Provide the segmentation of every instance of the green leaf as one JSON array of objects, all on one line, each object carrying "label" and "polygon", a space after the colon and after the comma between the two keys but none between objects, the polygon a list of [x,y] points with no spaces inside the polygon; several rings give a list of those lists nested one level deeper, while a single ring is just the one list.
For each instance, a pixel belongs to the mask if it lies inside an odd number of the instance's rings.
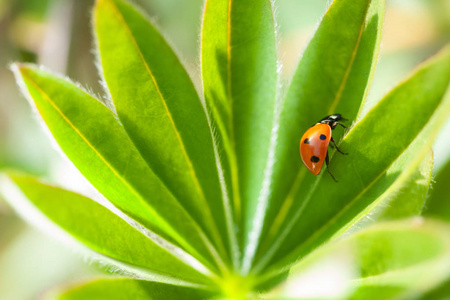
[{"label": "green leaf", "polygon": [[14,71],[23,93],[27,96],[31,104],[35,107],[57,142],[67,156],[87,179],[110,201],[117,207],[149,229],[169,240],[180,245],[186,250],[206,264],[213,260],[208,252],[213,250],[206,248],[209,244],[201,230],[142,159],[113,113],[104,105],[87,93],[80,89],[74,84],[30,65],[15,65]]},{"label": "green leaf", "polygon": [[[189,256],[174,246],[164,241],[159,237],[148,237],[134,228],[118,216],[101,205],[88,198],[72,192],[45,184],[30,176],[14,173],[4,175],[2,183],[2,191],[9,202],[20,213],[36,225],[42,227],[55,237],[61,237],[66,240],[68,234],[91,249],[101,254],[122,262],[150,270],[150,278],[167,278],[167,276],[199,283],[210,282],[204,275],[186,263]],[[47,226],[48,219],[54,223]],[[143,271],[144,276],[149,272]],[[66,232],[61,234],[61,229]],[[128,271],[126,264],[124,269]]]},{"label": "green leaf", "polygon": [[[400,297],[408,299],[441,283],[450,273],[448,266],[450,262],[450,227],[445,223],[416,218],[404,221],[388,222],[375,225],[348,238],[320,249],[290,271],[290,274],[285,286],[278,288],[278,293],[290,293],[301,292],[301,287],[298,280],[314,265],[320,266],[339,255],[346,254],[337,259],[347,259],[343,256],[350,256],[355,272],[343,285],[346,289],[347,295],[341,299],[396,299]],[[288,286],[298,288],[299,290],[286,290]],[[322,282],[322,289],[327,286],[327,282]]]},{"label": "green leaf", "polygon": [[422,213],[430,186],[433,164],[433,155],[430,149],[439,132],[439,128],[443,126],[448,118],[450,107],[450,90],[447,90],[445,104],[441,105],[441,109],[436,113],[417,137],[392,165],[386,171],[386,176],[381,177],[376,183],[372,185],[364,195],[365,203],[371,203],[363,210],[348,224],[335,234],[335,237],[353,228],[359,229],[369,222],[380,220],[386,220],[417,215]]},{"label": "green leaf", "polygon": [[429,153],[418,167],[418,168],[414,170],[409,179],[406,179],[402,187],[395,191],[393,191],[391,196],[385,203],[386,207],[382,210],[381,215],[376,219],[383,220],[392,220],[421,215],[431,183],[433,164],[433,154],[431,150]]},{"label": "green leaf", "polygon": [[434,288],[428,291],[419,297],[415,298],[417,299],[424,300],[442,300],[447,299],[450,294],[450,279],[448,279],[448,280],[437,287]]},{"label": "green leaf", "polygon": [[[373,75],[378,54],[382,28],[384,8],[384,0],[367,0],[363,1],[341,0],[335,0],[328,10],[314,36],[304,53],[300,61],[283,103],[278,128],[276,145],[274,149],[275,162],[271,176],[272,186],[268,202],[267,214],[261,240],[266,242],[262,247],[263,251],[271,244],[285,221],[287,212],[298,210],[301,203],[295,200],[295,193],[307,193],[312,185],[313,177],[302,164],[299,153],[299,142],[302,135],[310,126],[327,115],[334,113],[340,113],[350,120],[354,120],[361,104],[366,98],[368,87]],[[340,130],[336,130],[335,139],[339,140]]]},{"label": "green leaf", "polygon": [[[266,209],[259,206],[261,196],[265,197],[267,185],[265,181],[266,166],[271,164],[273,157],[269,152],[276,100],[277,74],[277,58],[274,19],[271,2],[267,0],[242,0],[238,1],[226,0],[206,0],[202,32],[202,73],[204,92],[207,106],[213,117],[213,126],[217,128],[219,147],[227,185],[232,191],[234,210],[238,224],[243,227],[242,236],[244,245],[249,255],[253,250],[251,245],[258,234],[257,230],[261,225],[260,211]],[[249,269],[248,263],[243,269]]]},{"label": "green leaf", "polygon": [[157,30],[145,17],[129,4],[119,0],[99,0],[96,5],[94,23],[103,74],[119,117],[131,139],[146,161],[160,179],[172,192],[178,200],[210,236],[214,237],[216,244],[224,250],[221,237],[227,237],[224,219],[224,210],[211,133],[205,112],[191,80],[173,51]]},{"label": "green leaf", "polygon": [[365,202],[370,204],[364,209],[350,222],[334,235],[335,238],[344,233],[349,234],[366,226],[371,223],[382,220],[386,221],[421,215],[430,186],[433,166],[433,154],[430,148],[437,134],[437,129],[445,123],[446,114],[445,112],[434,117],[414,141],[386,171],[386,175],[381,178],[364,194]]},{"label": "green leaf", "polygon": [[58,300],[121,300],[125,299],[142,300],[158,299],[173,300],[183,299],[188,300],[197,300],[210,299],[216,295],[214,292],[186,287],[176,286],[168,284],[124,278],[116,278],[112,279],[98,279],[85,283],[74,285],[69,287],[56,289],[48,293],[44,298],[49,300],[53,299]]},{"label": "green leaf", "polygon": [[[438,218],[448,222],[450,219],[450,196],[448,184],[450,181],[450,159],[439,171],[434,178],[435,182],[430,190],[429,194],[423,214],[427,217]],[[419,298],[428,300],[443,299],[450,294],[450,281],[448,278],[447,281],[434,289],[429,291]]]},{"label": "green leaf", "polygon": [[356,124],[342,142],[341,147],[343,151],[350,152],[349,156],[337,155],[333,157],[331,165],[336,177],[340,179],[338,184],[328,176],[319,176],[315,178],[311,191],[298,193],[294,199],[301,203],[300,209],[289,212],[287,217],[288,223],[255,269],[260,271],[265,266],[272,265],[271,269],[285,270],[288,266],[327,240],[369,207],[376,198],[371,196],[373,186],[380,180],[389,182],[402,175],[401,171],[391,174],[386,172],[395,161],[408,147],[424,128],[434,113],[436,113],[432,125],[426,128],[431,133],[428,144],[424,144],[424,155],[417,157],[420,163],[427,152],[440,127],[448,117],[450,110],[450,94],[443,100],[450,78],[450,46],[420,66],[410,77],[395,88],[368,113],[365,118]]},{"label": "green leaf", "polygon": [[450,221],[450,195],[448,183],[450,182],[450,159],[436,176],[435,179],[436,183],[433,185],[428,198],[424,215],[431,217],[438,218],[448,221]]},{"label": "green leaf", "polygon": [[411,145],[385,172],[386,175],[381,178],[366,191],[364,195],[364,203],[371,203],[364,209],[350,222],[339,230],[332,238],[336,238],[343,234],[350,234],[354,231],[357,231],[371,223],[383,220],[393,220],[420,215],[424,206],[427,194],[430,186],[433,164],[432,152],[426,147],[430,147],[437,133],[436,127],[442,125],[443,118],[435,118],[427,126],[429,130],[422,131],[419,136]]}]

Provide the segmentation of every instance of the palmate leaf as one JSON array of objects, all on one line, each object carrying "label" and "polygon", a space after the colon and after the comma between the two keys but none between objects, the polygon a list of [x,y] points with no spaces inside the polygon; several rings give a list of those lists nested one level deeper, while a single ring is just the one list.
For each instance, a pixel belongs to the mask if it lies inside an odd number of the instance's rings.
[{"label": "palmate leaf", "polygon": [[[353,226],[360,227],[367,220],[381,220],[396,219],[420,214],[423,210],[430,185],[433,161],[432,152],[429,151],[438,133],[438,129],[442,127],[447,120],[450,109],[450,90],[447,90],[445,98],[437,111],[430,121],[417,137],[399,158],[387,169],[386,175],[375,183],[365,195],[366,201],[371,204],[364,209],[354,220],[339,232],[342,232]],[[377,200],[372,202],[372,198]]]},{"label": "palmate leaf", "polygon": [[[112,208],[123,219],[89,199],[24,177],[10,176],[9,181],[52,221],[98,252],[122,262],[137,278],[163,281],[156,283],[126,279],[100,280],[78,286],[58,294],[64,299],[125,297],[160,298],[200,298],[252,299],[287,277],[290,268],[324,243],[350,234],[382,208],[386,209],[381,218],[396,218],[415,213],[404,201],[414,196],[414,205],[420,207],[429,186],[431,165],[429,148],[450,112],[450,91],[442,101],[450,80],[450,47],[419,67],[413,74],[393,90],[364,117],[358,114],[368,92],[379,48],[384,6],[384,0],[334,0],[301,60],[286,95],[281,95],[277,82],[277,50],[272,2],[268,0],[209,0],[205,3],[201,51],[204,104],[176,55],[153,24],[133,6],[121,0],[98,0],[94,12],[94,28],[101,71],[114,106],[114,112],[71,82],[30,65],[15,65],[15,74],[23,89],[59,145],[81,172],[120,212]],[[297,145],[304,130],[326,115],[339,112],[355,123],[339,145],[350,156],[331,155],[331,169],[339,180],[337,184],[327,175],[312,176],[301,164]],[[416,235],[418,243],[427,242],[433,250],[441,237],[440,233],[431,238],[428,226],[423,235]],[[422,260],[408,260],[409,266],[400,273],[408,280],[416,276],[412,266],[420,268]],[[405,250],[403,233],[419,229],[399,226],[400,236],[392,248]],[[110,220],[121,237],[110,240],[102,225]],[[372,288],[372,280],[365,273],[358,292]],[[390,280],[402,288],[409,285],[387,276],[373,290]],[[405,266],[403,258],[396,254],[387,264]],[[377,241],[385,235],[388,244],[393,233],[381,228]],[[89,220],[89,211],[97,211],[98,219]],[[367,270],[373,264],[370,260],[360,262]],[[371,251],[363,257],[372,259],[377,256]],[[373,249],[369,243],[356,249]],[[336,139],[344,132],[337,130],[334,135]],[[77,224],[77,215],[85,224]],[[60,200],[64,207],[53,204]]]},{"label": "palmate leaf", "polygon": [[[423,64],[406,80],[394,89],[358,123],[353,127],[341,144],[342,149],[351,153],[351,157],[335,156],[332,161],[336,175],[340,180],[338,185],[328,177],[318,176],[311,191],[306,194],[299,195],[296,200],[302,202],[301,208],[287,215],[289,223],[284,227],[269,251],[261,254],[259,265],[255,268],[258,272],[269,265],[270,269],[281,271],[335,234],[365,209],[375,198],[365,196],[373,192],[372,188],[377,182],[399,174],[387,174],[386,171],[420,133],[435,112],[434,126],[429,129],[435,136],[443,122],[448,116],[450,109],[450,96],[443,100],[450,78],[450,48],[448,47],[431,59]],[[425,148],[424,156],[431,145]],[[393,117],[393,112],[399,112]],[[419,163],[424,158],[419,158]]]},{"label": "palmate leaf", "polygon": [[[237,223],[241,229],[240,236],[245,248],[257,237],[258,233],[253,231],[253,227],[261,227],[263,220],[258,216],[263,208],[258,205],[267,192],[264,188],[265,167],[274,158],[269,155],[269,146],[271,142],[271,131],[276,103],[277,71],[277,60],[274,17],[270,0],[206,0],[202,31],[202,78],[206,104],[213,117],[213,125],[217,129],[219,148],[222,152],[221,158],[223,162],[225,179],[229,188],[233,191],[231,195]],[[243,268],[247,270],[251,266],[244,264]],[[247,247],[247,251],[253,251]]]},{"label": "palmate leaf", "polygon": [[[445,223],[417,218],[404,221],[386,222],[375,225],[354,235],[349,238],[327,246],[323,248],[292,269],[286,283],[275,291],[281,296],[269,299],[294,299],[287,296],[302,292],[298,280],[310,266],[323,262],[337,254],[350,253],[356,273],[344,283],[346,296],[341,297],[347,299],[410,299],[442,282],[450,272],[448,268],[450,261],[450,227]],[[324,287],[328,284],[323,282]]]},{"label": "palmate leaf", "polygon": [[114,115],[107,107],[72,83],[54,75],[30,65],[16,65],[14,69],[16,76],[31,104],[35,107],[58,144],[67,156],[87,179],[109,200],[116,206],[146,227],[167,239],[176,242],[206,264],[212,261],[208,245],[208,241],[198,226],[151,170],[138,153]]},{"label": "palmate leaf", "polygon": [[119,117],[131,139],[154,172],[209,235],[213,237],[223,256],[225,249],[222,237],[227,235],[224,218],[224,205],[220,186],[211,134],[205,112],[191,80],[172,50],[152,24],[134,8],[129,4],[119,0],[99,0],[95,8],[94,24],[100,59],[104,77]]},{"label": "palmate leaf", "polygon": [[[158,237],[151,239],[140,232],[118,216],[99,204],[88,198],[72,192],[43,183],[32,177],[16,173],[11,173],[3,176],[2,185],[7,200],[30,221],[41,227],[46,223],[44,216],[57,225],[50,224],[50,228],[45,228],[56,238],[61,238],[61,228],[63,230],[62,239],[66,240],[70,236],[101,255],[115,259],[109,262],[118,267],[134,274],[155,280],[186,280],[193,282],[205,284],[211,282],[208,278],[209,272],[203,274],[187,264],[189,256],[170,244]],[[106,260],[100,256],[99,261]],[[126,265],[118,264],[123,261]]]},{"label": "palmate leaf", "polygon": [[302,56],[283,103],[278,127],[276,143],[274,150],[275,162],[270,177],[272,183],[269,198],[263,200],[269,202],[266,214],[261,240],[266,242],[262,247],[263,251],[270,245],[274,237],[288,219],[285,214],[289,211],[298,210],[301,204],[297,199],[298,193],[305,194],[311,188],[314,178],[302,165],[298,151],[300,138],[306,129],[328,114],[339,113],[350,120],[354,120],[362,101],[364,101],[368,86],[372,77],[379,49],[384,9],[384,0],[378,0],[353,1],[349,0],[336,0],[329,8],[314,36]]},{"label": "palmate leaf", "polygon": [[136,300],[159,299],[176,300],[180,299],[191,300],[196,300],[211,299],[217,294],[210,291],[177,286],[168,284],[137,280],[126,278],[107,278],[103,279],[99,279],[84,283],[72,286],[62,291],[56,290],[49,292],[43,299],[50,300],[115,300],[132,299]]},{"label": "palmate leaf", "polygon": [[[448,162],[439,172],[434,179],[436,182],[432,187],[425,205],[423,214],[427,217],[438,218],[448,221],[449,220],[448,216],[450,215],[448,207],[449,194],[447,185],[450,178],[450,165]],[[417,298],[418,299],[442,299],[449,295],[450,287],[450,281],[447,280],[439,286],[429,291]],[[411,195],[411,191],[416,196],[425,193],[425,187],[422,183],[417,185],[412,186],[413,190],[407,190],[403,192],[407,195],[395,195],[395,200],[403,198],[405,196]],[[383,212],[382,217],[397,217],[398,213],[393,216],[392,212],[399,212],[400,206],[393,210],[389,207],[386,211],[387,213]],[[414,211],[418,209],[417,203],[420,207],[420,203],[413,200],[411,205],[405,205]],[[428,274],[435,274],[435,272],[425,273]],[[423,167],[426,163],[426,159],[422,165]],[[404,201],[401,202],[405,204]]]}]

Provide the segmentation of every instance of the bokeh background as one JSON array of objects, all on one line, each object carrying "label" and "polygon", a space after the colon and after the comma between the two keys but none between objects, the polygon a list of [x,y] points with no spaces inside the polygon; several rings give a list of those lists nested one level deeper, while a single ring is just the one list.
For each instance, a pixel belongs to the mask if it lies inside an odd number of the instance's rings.
[{"label": "bokeh background", "polygon": [[[90,21],[91,9],[95,0],[0,0],[0,168],[15,168],[43,176],[69,188],[87,194],[91,193],[90,187],[53,146],[52,141],[42,129],[26,101],[20,94],[8,65],[14,61],[36,62],[72,78],[99,95],[103,93],[95,66]],[[32,299],[60,283],[80,280],[106,272],[100,266],[90,264],[86,258],[27,225],[0,199],[0,299],[11,300]],[[415,66],[450,41],[450,0],[387,0],[386,15],[379,62],[367,103],[369,108]],[[195,81],[199,81],[199,41],[203,0],[136,0],[159,26],[182,59]],[[292,75],[302,52],[331,1],[327,0],[276,0],[280,55],[283,66],[283,77],[288,78]],[[434,146],[436,171],[450,159],[450,120]]]}]

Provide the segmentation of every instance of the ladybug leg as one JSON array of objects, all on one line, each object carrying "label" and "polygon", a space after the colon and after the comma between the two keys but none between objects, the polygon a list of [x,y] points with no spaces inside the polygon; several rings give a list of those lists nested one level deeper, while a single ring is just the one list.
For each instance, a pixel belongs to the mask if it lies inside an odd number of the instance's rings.
[{"label": "ladybug leg", "polygon": [[344,155],[348,155],[348,153],[345,153],[340,150],[337,146],[333,137],[331,137],[331,140],[334,145],[339,153],[343,154]]},{"label": "ladybug leg", "polygon": [[338,182],[334,176],[329,169],[329,161],[328,150],[325,158],[326,165],[327,167],[327,171],[331,176],[335,182]]},{"label": "ladybug leg", "polygon": [[342,124],[338,122],[336,122],[336,123],[344,128],[346,128],[346,129],[350,127],[345,126]]}]

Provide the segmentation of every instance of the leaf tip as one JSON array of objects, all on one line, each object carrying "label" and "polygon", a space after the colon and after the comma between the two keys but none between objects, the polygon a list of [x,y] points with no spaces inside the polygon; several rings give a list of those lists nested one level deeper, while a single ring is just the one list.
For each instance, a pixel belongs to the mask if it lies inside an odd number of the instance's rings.
[{"label": "leaf tip", "polygon": [[29,96],[28,88],[27,88],[24,77],[26,71],[31,69],[32,68],[32,64],[15,62],[15,63],[10,64],[9,68],[12,72],[15,78],[17,84],[22,94],[28,99],[31,99],[27,96]]},{"label": "leaf tip", "polygon": [[9,65],[9,69],[13,72],[14,75],[20,75],[29,70],[35,69],[39,69],[40,67],[32,63],[14,62]]},{"label": "leaf tip", "polygon": [[17,80],[22,76],[22,71],[25,67],[26,69],[26,64],[18,62],[14,62],[9,65],[9,68]]}]

